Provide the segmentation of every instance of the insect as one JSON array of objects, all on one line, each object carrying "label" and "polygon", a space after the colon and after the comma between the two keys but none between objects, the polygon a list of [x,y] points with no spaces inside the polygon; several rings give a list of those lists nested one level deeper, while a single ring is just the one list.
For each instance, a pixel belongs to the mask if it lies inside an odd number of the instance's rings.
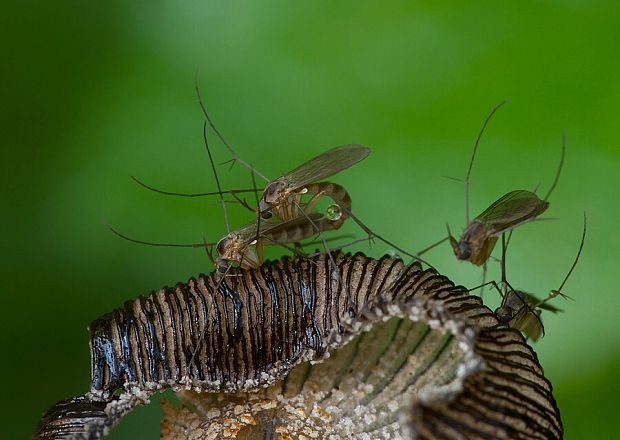
[{"label": "insect", "polygon": [[[328,182],[318,182],[320,180],[338,173],[350,167],[364,159],[370,154],[370,148],[355,144],[344,145],[333,148],[305,162],[290,172],[274,180],[269,179],[255,168],[238,156],[214,124],[203,103],[197,81],[195,87],[199,104],[208,124],[233,157],[231,161],[241,163],[253,173],[268,182],[264,190],[256,210],[235,196],[239,193],[253,191],[248,189],[239,190],[221,191],[217,177],[218,187],[218,192],[186,194],[159,190],[132,177],[138,183],[146,188],[163,194],[190,197],[209,196],[219,194],[229,193],[240,201],[242,205],[253,211],[257,211],[261,218],[268,219],[274,215],[284,221],[288,221],[312,211],[321,197],[325,196],[329,197],[341,207],[340,211],[346,216],[351,207],[351,199],[344,187]],[[305,195],[312,196],[308,203],[302,209],[300,198]],[[209,153],[212,167],[215,172],[210,152]]]},{"label": "insect", "polygon": [[370,151],[366,146],[352,144],[333,148],[309,160],[285,175],[271,182],[266,186],[259,203],[259,211],[262,218],[267,219],[274,215],[286,221],[302,215],[300,202],[303,194],[312,196],[304,211],[311,210],[316,204],[320,197],[327,196],[347,212],[351,209],[351,200],[347,192],[341,186],[326,182],[317,182],[320,180],[333,175],[352,166],[367,157]]},{"label": "insect", "polygon": [[[258,267],[263,261],[264,246],[277,245],[285,246],[289,243],[296,243],[316,235],[316,228],[322,231],[337,229],[342,222],[342,217],[335,220],[331,217],[315,212],[308,215],[312,224],[304,216],[285,222],[269,222],[258,232],[256,222],[250,223],[227,234],[217,242],[213,243],[208,242],[187,244],[173,243],[162,243],[139,240],[125,235],[113,228],[109,229],[116,235],[126,240],[143,245],[167,247],[202,248],[207,250],[214,265],[220,273],[225,273],[234,265],[245,269]],[[213,258],[209,250],[214,247],[218,256]],[[331,207],[330,212],[338,211],[336,207]]]},{"label": "insect", "polygon": [[[285,175],[273,181],[267,185],[258,204],[258,211],[260,216],[255,229],[257,239],[260,232],[260,219],[266,220],[271,219],[273,215],[285,223],[297,219],[301,219],[293,226],[297,229],[306,223],[313,227],[314,234],[319,234],[323,232],[322,226],[331,229],[338,229],[349,216],[351,209],[351,198],[348,192],[340,185],[330,182],[316,182],[316,181],[340,172],[367,157],[370,150],[366,147],[359,145],[345,145],[334,148],[311,159]],[[238,198],[236,194],[250,190],[240,190],[222,191],[219,187],[219,181],[214,166],[213,169],[218,186],[218,192],[188,194],[174,193],[155,189],[134,178],[138,183],[147,188],[164,194],[179,195],[192,197],[230,193],[245,207],[255,212],[245,201]],[[330,221],[319,224],[315,224],[316,217],[311,215],[320,199],[325,196],[329,197],[335,202],[327,207],[326,213]],[[252,224],[242,227],[243,231],[235,231],[230,234],[245,236],[248,231],[252,229]],[[302,196],[312,196],[308,202],[302,203]]]},{"label": "insect", "polygon": [[[367,147],[355,144],[339,146],[325,152],[309,160],[278,179],[270,180],[248,163],[239,157],[219,131],[211,119],[201,98],[197,84],[196,94],[207,123],[232,155],[231,161],[241,163],[255,175],[259,176],[268,182],[258,203],[258,208],[252,208],[246,201],[239,198],[236,194],[253,191],[248,189],[223,191],[218,187],[218,192],[190,193],[180,193],[160,190],[131,177],[140,185],[152,191],[168,195],[188,197],[197,197],[230,194],[247,209],[257,213],[257,236],[260,235],[260,221],[269,219],[274,216],[286,222],[304,216],[322,242],[324,250],[329,249],[320,228],[309,215],[322,197],[330,197],[334,203],[327,208],[326,215],[332,222],[343,219],[337,223],[322,223],[332,229],[336,229],[342,225],[347,218],[351,218],[367,235],[369,240],[377,238],[403,254],[432,266],[417,256],[410,253],[378,234],[363,223],[351,210],[351,198],[346,190],[341,186],[331,182],[316,182],[335,174],[357,163],[367,157],[370,151]],[[312,196],[306,203],[301,202],[302,196]],[[225,205],[222,200],[222,205],[225,211]]]},{"label": "insect", "polygon": [[450,233],[449,238],[454,252],[458,260],[465,260],[479,266],[485,264],[492,252],[500,235],[534,219],[548,208],[549,203],[544,200],[539,199],[537,195],[529,191],[523,190],[516,190],[508,193],[501,197],[468,224],[463,232],[461,239],[457,241]]},{"label": "insect", "polygon": [[[501,305],[494,311],[499,322],[508,325],[521,331],[529,338],[536,341],[544,334],[544,328],[540,316],[542,309],[554,313],[561,312],[560,309],[547,303],[552,299],[558,296],[567,297],[562,292],[563,288],[577,264],[585,242],[586,228],[586,217],[584,213],[584,222],[582,235],[580,245],[577,254],[573,263],[567,274],[558,289],[552,289],[546,298],[541,300],[533,294],[512,288],[504,279],[503,284],[508,290],[504,293]],[[505,268],[502,275],[505,279]]]},{"label": "insect", "polygon": [[317,212],[310,213],[305,216],[301,216],[279,223],[269,223],[259,231],[257,222],[250,223],[228,234],[217,242],[216,249],[218,256],[216,263],[217,270],[222,273],[227,272],[232,262],[243,268],[257,268],[264,260],[263,253],[265,245],[285,245],[289,243],[298,243],[317,234],[317,231],[323,232],[338,229],[344,220],[344,216],[336,214],[339,210],[338,205],[330,205],[327,210],[329,214],[327,216]]},{"label": "insect", "polygon": [[545,211],[549,207],[548,199],[557,185],[564,161],[565,149],[565,135],[563,138],[560,163],[553,182],[545,197],[541,199],[533,192],[525,190],[517,190],[509,192],[498,199],[479,215],[470,221],[469,206],[469,197],[470,177],[479,142],[490,120],[495,113],[506,102],[500,102],[487,117],[477,137],[464,182],[465,190],[465,202],[466,226],[459,241],[452,235],[448,226],[448,236],[415,254],[420,256],[448,239],[458,261],[468,261],[477,266],[483,266],[486,273],[486,264],[492,253],[499,237],[504,233],[533,220]]},{"label": "insect", "polygon": [[[370,228],[351,212],[351,199],[345,188],[330,182],[317,182],[317,181],[335,174],[357,163],[367,157],[370,151],[367,147],[356,144],[352,144],[336,147],[309,160],[283,176],[275,180],[270,180],[252,166],[238,156],[234,150],[215,126],[201,98],[199,89],[196,83],[196,93],[205,119],[232,156],[231,162],[240,162],[253,173],[261,177],[268,182],[258,204],[258,218],[268,219],[275,215],[285,220],[306,215],[322,196],[330,197],[335,203],[330,208],[337,212],[343,219],[350,218],[367,234],[369,240],[376,238],[395,249],[401,253],[433,267],[417,255],[413,255],[377,233]],[[304,210],[300,204],[301,195],[313,195]],[[320,230],[315,228],[327,252],[327,247]],[[231,191],[234,197],[237,192]]]},{"label": "insect", "polygon": [[486,119],[475,144],[465,181],[466,225],[461,238],[458,242],[449,232],[448,236],[456,258],[461,261],[469,261],[473,264],[479,266],[485,264],[490,256],[500,235],[534,219],[544,212],[550,206],[547,201],[557,184],[563,166],[565,151],[565,135],[563,138],[560,163],[554,180],[546,196],[542,200],[533,192],[525,190],[512,191],[499,198],[484,211],[470,222],[469,215],[469,181],[478,145],[486,126],[493,115],[504,103],[504,101],[495,107]]},{"label": "insect", "polygon": [[[346,219],[346,215],[338,204],[333,204],[327,207],[325,215],[315,211],[316,200],[327,188],[333,193],[339,194],[339,200],[345,209],[350,209],[351,200],[346,191],[341,186],[331,183],[318,184],[323,188],[316,194],[314,200],[303,206],[304,214],[282,221],[275,219],[270,219],[263,221],[263,227],[259,229],[260,221],[255,221],[229,232],[216,243],[172,244],[156,243],[133,239],[111,228],[112,232],[123,238],[136,243],[157,246],[163,246],[205,248],[215,266],[220,273],[227,273],[234,264],[242,268],[255,268],[262,264],[264,247],[268,245],[280,245],[285,246],[289,243],[297,243],[324,231],[338,229]],[[219,192],[213,193],[219,195],[223,210],[227,229],[230,231],[226,207],[221,186],[208,143],[205,124],[203,128],[203,138],[217,186]],[[214,258],[210,249],[214,247],[218,256]]]}]

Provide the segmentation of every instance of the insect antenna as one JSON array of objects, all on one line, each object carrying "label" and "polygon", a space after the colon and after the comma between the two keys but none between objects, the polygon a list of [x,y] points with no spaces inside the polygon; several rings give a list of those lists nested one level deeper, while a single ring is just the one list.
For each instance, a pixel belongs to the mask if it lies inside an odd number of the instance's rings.
[{"label": "insect antenna", "polygon": [[209,146],[207,136],[207,125],[206,121],[203,125],[203,137],[204,143],[209,159],[218,190],[221,205],[223,210],[226,227],[228,234],[230,232],[230,228],[227,210],[222,191],[219,179]]},{"label": "insect antenna", "polygon": [[123,239],[134,243],[139,244],[157,247],[170,247],[193,248],[198,248],[202,247],[206,245],[213,245],[213,243],[198,243],[188,244],[170,243],[166,243],[152,242],[135,239],[131,237],[125,235],[121,233],[110,226],[109,230],[119,237]]},{"label": "insect antenna", "polygon": [[257,170],[249,164],[239,157],[217,128],[213,122],[207,111],[202,99],[199,88],[198,79],[198,72],[196,72],[195,81],[195,89],[197,97],[199,104],[208,124],[215,133],[220,140],[226,147],[233,157],[232,161],[241,163],[244,166],[262,178],[269,183],[270,180]]},{"label": "insect antenna", "polygon": [[546,202],[554,190],[558,182],[563,166],[565,157],[566,143],[566,135],[564,131],[562,134],[562,141],[561,156],[557,171],[553,182],[546,195],[543,200]]},{"label": "insect antenna", "polygon": [[468,169],[464,183],[465,191],[466,222],[467,226],[469,223],[469,187],[470,177],[475,157],[480,140],[485,130],[487,125],[494,114],[498,109],[506,103],[506,101],[503,101],[496,105],[487,117],[480,131],[476,140],[471,158],[469,164]]},{"label": "insect antenna", "polygon": [[206,239],[207,238],[203,237],[203,244],[208,257],[214,267],[218,267],[216,265],[216,261],[214,257],[213,250],[214,245],[212,244],[207,243]]},{"label": "insect antenna", "polygon": [[[220,194],[219,190],[215,192],[195,193],[184,193],[172,192],[158,189],[154,187],[143,182],[134,176],[130,176],[133,181],[143,187],[149,190],[160,194],[183,197],[187,197],[191,198],[196,197],[211,196]],[[254,192],[254,189],[242,189],[238,190],[231,190],[221,191],[221,194],[230,194],[234,196],[238,193],[245,193]]]}]

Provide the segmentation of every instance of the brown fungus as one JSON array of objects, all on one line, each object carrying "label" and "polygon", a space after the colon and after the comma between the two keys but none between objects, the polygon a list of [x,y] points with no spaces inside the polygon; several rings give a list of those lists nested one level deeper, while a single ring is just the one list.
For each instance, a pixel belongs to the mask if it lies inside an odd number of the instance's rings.
[{"label": "brown fungus", "polygon": [[[164,402],[163,439],[270,438],[361,438],[489,438],[562,438],[562,424],[550,388],[535,355],[518,332],[498,324],[492,312],[481,304],[480,300],[435,271],[387,257],[376,260],[360,255],[335,254],[333,261],[324,254],[311,259],[283,259],[252,270],[240,270],[219,285],[213,276],[203,276],[128,303],[90,324],[93,380],[86,399],[102,410],[94,416],[73,412],[73,429],[81,434],[47,436],[35,434],[35,438],[101,438],[132,406],[143,403],[156,390],[173,387],[184,405],[179,408]],[[52,426],[44,416],[39,433]]]}]

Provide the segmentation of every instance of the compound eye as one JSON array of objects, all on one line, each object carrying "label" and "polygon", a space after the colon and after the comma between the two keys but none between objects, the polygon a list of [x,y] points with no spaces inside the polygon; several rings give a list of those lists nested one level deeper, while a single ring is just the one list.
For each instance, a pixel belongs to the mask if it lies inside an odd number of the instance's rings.
[{"label": "compound eye", "polygon": [[509,312],[502,307],[501,307],[495,310],[496,317],[500,323],[506,323],[510,321],[511,320],[511,316]]},{"label": "compound eye", "polygon": [[273,214],[271,210],[270,209],[266,209],[268,210],[261,211],[261,217],[266,220],[272,218]]},{"label": "compound eye", "polygon": [[216,248],[218,255],[222,255],[225,253],[227,245],[229,240],[228,237],[224,237],[217,243]]},{"label": "compound eye", "polygon": [[279,181],[275,181],[271,183],[265,188],[264,195],[264,199],[267,201],[271,201],[279,190],[280,186],[281,186]]},{"label": "compound eye", "polygon": [[220,273],[226,273],[228,270],[228,265],[226,261],[220,258],[219,257],[216,261],[217,271]]},{"label": "compound eye", "polygon": [[458,244],[459,254],[459,259],[464,260],[468,260],[471,256],[471,251],[469,246],[466,242],[462,242]]}]

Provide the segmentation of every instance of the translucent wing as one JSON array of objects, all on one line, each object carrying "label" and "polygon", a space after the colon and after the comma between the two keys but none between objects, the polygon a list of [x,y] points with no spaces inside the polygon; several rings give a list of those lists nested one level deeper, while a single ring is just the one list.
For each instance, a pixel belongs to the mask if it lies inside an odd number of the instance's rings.
[{"label": "translucent wing", "polygon": [[295,242],[303,240],[317,234],[319,231],[323,232],[330,223],[326,221],[326,217],[318,212],[314,212],[309,214],[300,216],[288,221],[278,223],[266,229],[260,231],[260,236],[274,243],[278,243],[282,244]]},{"label": "translucent wing", "polygon": [[562,312],[562,310],[546,302],[544,302],[534,295],[523,291],[519,291],[520,296],[525,299],[531,308],[537,308],[545,310],[553,313]]},{"label": "translucent wing", "polygon": [[510,327],[515,328],[523,332],[528,337],[535,341],[537,341],[543,335],[544,329],[539,317],[533,312],[526,308],[517,315],[514,320],[510,322]]},{"label": "translucent wing", "polygon": [[535,296],[522,291],[508,291],[504,297],[500,311],[504,314],[504,318],[509,318],[508,325],[523,332],[526,336],[536,341],[542,336],[544,329],[538,313],[531,308],[539,301]]},{"label": "translucent wing", "polygon": [[370,152],[369,148],[361,145],[352,144],[336,147],[309,160],[277,180],[284,180],[293,188],[300,187],[307,184],[315,182],[335,174],[343,170],[348,168],[367,157]]},{"label": "translucent wing", "polygon": [[506,194],[496,201],[475,219],[487,226],[491,236],[495,236],[514,228],[521,224],[532,220],[546,210],[548,206],[548,202],[542,200],[535,194],[529,191],[523,190],[516,190]]},{"label": "translucent wing", "polygon": [[[286,222],[267,220],[261,220],[260,225],[259,236],[269,239],[271,236],[280,235],[289,230],[292,231],[297,229],[301,226],[308,225],[313,226],[308,219],[312,220],[312,222],[317,222],[325,217],[317,211],[309,214],[300,216]],[[254,221],[239,228],[232,232],[233,233],[237,234],[245,240],[250,241],[256,238],[258,222]]]}]

